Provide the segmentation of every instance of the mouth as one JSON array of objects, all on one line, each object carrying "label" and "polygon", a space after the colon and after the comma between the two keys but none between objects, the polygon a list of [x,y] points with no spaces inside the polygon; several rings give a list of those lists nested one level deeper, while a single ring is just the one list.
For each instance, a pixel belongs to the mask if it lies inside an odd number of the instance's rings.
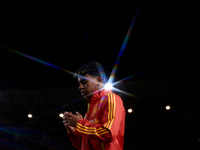
[{"label": "mouth", "polygon": [[81,90],[81,95],[84,96],[86,95],[86,92],[82,91]]}]

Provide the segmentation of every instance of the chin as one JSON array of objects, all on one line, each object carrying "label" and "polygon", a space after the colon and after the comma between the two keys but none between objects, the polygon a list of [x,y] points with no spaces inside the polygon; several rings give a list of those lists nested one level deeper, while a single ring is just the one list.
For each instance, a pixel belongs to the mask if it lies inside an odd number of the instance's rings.
[{"label": "chin", "polygon": [[88,97],[84,96],[83,95],[84,99],[88,99]]},{"label": "chin", "polygon": [[93,97],[91,96],[84,96],[85,99],[91,99]]}]

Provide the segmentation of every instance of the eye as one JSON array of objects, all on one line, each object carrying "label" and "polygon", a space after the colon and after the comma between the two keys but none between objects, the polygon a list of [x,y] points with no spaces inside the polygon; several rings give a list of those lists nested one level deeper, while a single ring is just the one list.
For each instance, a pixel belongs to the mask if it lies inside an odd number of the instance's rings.
[{"label": "eye", "polygon": [[85,85],[87,82],[87,80],[81,80],[83,81],[79,82],[79,86],[81,84]]},{"label": "eye", "polygon": [[86,84],[87,82],[85,79],[82,83],[82,84]]}]

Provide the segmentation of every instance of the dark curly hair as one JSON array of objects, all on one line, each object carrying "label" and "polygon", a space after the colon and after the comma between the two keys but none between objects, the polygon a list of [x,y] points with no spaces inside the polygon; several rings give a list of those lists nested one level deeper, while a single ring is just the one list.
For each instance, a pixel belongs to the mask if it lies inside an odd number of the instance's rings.
[{"label": "dark curly hair", "polygon": [[79,75],[85,76],[84,75],[88,74],[95,77],[97,76],[101,76],[103,80],[104,83],[107,82],[106,75],[103,67],[100,63],[96,62],[89,62],[83,65],[75,72],[74,76],[75,78]]}]

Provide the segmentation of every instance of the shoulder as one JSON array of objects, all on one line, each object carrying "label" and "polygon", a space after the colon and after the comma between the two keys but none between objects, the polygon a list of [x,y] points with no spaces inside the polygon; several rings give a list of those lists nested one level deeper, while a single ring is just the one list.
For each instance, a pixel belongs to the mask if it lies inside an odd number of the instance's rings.
[{"label": "shoulder", "polygon": [[105,96],[107,97],[105,101],[104,106],[114,108],[112,109],[117,109],[119,111],[124,111],[125,110],[123,102],[120,96],[112,92],[110,92]]},{"label": "shoulder", "polygon": [[118,103],[123,103],[123,102],[120,96],[115,93],[111,92],[110,92],[106,94],[106,98],[109,100],[114,100]]},{"label": "shoulder", "polygon": [[111,92],[110,92],[105,95],[107,96],[113,96],[119,99],[121,99],[121,97],[115,93]]}]

